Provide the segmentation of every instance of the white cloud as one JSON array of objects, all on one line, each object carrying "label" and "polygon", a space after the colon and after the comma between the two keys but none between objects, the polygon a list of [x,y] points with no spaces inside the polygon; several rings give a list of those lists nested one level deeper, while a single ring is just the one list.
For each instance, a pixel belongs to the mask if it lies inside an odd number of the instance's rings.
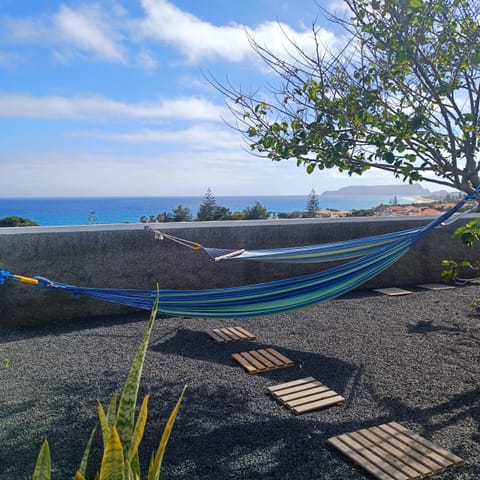
[{"label": "white cloud", "polygon": [[53,96],[38,98],[28,95],[0,95],[0,117],[33,118],[38,119],[91,120],[134,119],[153,120],[174,119],[219,121],[226,109],[201,98],[189,97],[169,99],[148,103],[132,103],[122,102],[99,96],[79,97],[67,97]]},{"label": "white cloud", "polygon": [[[254,39],[258,44],[267,46],[269,50],[278,55],[284,56],[287,50],[292,51],[289,39],[307,51],[311,51],[315,47],[312,38],[312,33],[308,30],[297,32],[287,25],[271,21],[267,21],[253,28],[235,23],[222,26],[216,26],[202,20],[187,12],[181,10],[167,0],[142,0],[142,4],[146,12],[146,17],[140,24],[140,28],[146,38],[171,44],[180,51],[190,64],[197,64],[207,59],[220,59],[231,62],[252,61],[257,61],[257,57],[248,40],[248,36]],[[326,46],[336,43],[335,34],[324,29],[320,29],[319,37]]]},{"label": "white cloud", "polygon": [[200,151],[186,149],[179,152],[140,154],[136,151],[122,151],[105,154],[78,151],[18,152],[14,154],[0,153],[0,178],[8,178],[8,183],[2,185],[2,195],[7,196],[25,196],[26,192],[31,196],[116,196],[139,196],[172,195],[176,196],[203,195],[209,186],[216,195],[279,195],[294,194],[307,195],[312,187],[319,194],[325,190],[332,190],[349,185],[363,185],[401,184],[390,175],[372,171],[361,177],[353,177],[333,171],[318,172],[308,175],[303,167],[297,167],[295,162],[273,162],[255,157],[241,150],[224,151],[220,150]]},{"label": "white cloud", "polygon": [[139,65],[143,67],[146,71],[151,71],[155,70],[158,66],[158,62],[155,58],[152,52],[145,48],[142,48],[138,56],[137,60]]},{"label": "white cloud", "polygon": [[120,44],[117,32],[111,27],[109,19],[105,12],[98,5],[90,5],[82,6],[76,10],[72,8],[62,5],[58,13],[54,15],[53,22],[58,33],[59,37],[83,50],[94,52],[101,57],[107,60],[115,62],[125,62],[125,57]]},{"label": "white cloud", "polygon": [[327,10],[335,14],[342,15],[347,13],[351,11],[350,10],[347,4],[346,4],[344,0],[332,0],[328,5]]},{"label": "white cloud", "polygon": [[52,15],[44,15],[34,18],[16,18],[8,17],[1,20],[4,34],[10,42],[22,42],[53,46],[56,55],[64,59],[69,58],[77,54],[89,54],[108,61],[125,63],[126,55],[123,47],[119,16],[121,11],[113,9],[108,13],[100,5],[90,4],[88,5],[81,5],[77,8],[61,5],[58,11]]},{"label": "white cloud", "polygon": [[191,148],[195,150],[206,150],[210,149],[221,150],[238,150],[244,143],[240,134],[227,127],[222,129],[215,125],[209,124],[201,124],[184,129],[172,130],[160,130],[146,129],[132,132],[112,133],[93,133],[89,132],[77,134],[78,136],[87,137],[91,137],[121,143],[170,143],[180,145],[184,148]]},{"label": "white cloud", "polygon": [[[57,11],[51,14],[28,18],[7,17],[0,21],[0,30],[9,42],[28,42],[51,47],[54,58],[62,62],[70,62],[76,57],[104,60],[115,63],[128,63],[133,51],[138,48],[137,62],[149,71],[157,67],[153,51],[147,49],[146,43],[158,42],[173,46],[188,63],[196,65],[207,60],[221,60],[229,62],[249,62],[260,65],[259,59],[249,43],[248,36],[280,57],[286,55],[286,51],[294,52],[290,40],[309,52],[315,47],[310,29],[295,30],[285,23],[266,21],[256,26],[250,26],[232,22],[225,25],[215,25],[179,8],[168,0],[140,0],[146,14],[135,19],[128,16],[128,12],[114,3],[108,10],[102,2],[71,5],[61,4]],[[333,46],[337,40],[333,33],[325,29],[319,29],[319,37],[326,46]]]}]

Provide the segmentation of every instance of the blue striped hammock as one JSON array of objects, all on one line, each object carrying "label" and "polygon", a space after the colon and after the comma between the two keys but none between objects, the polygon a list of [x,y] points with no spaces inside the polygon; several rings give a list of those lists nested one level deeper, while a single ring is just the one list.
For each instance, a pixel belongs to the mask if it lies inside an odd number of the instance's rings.
[{"label": "blue striped hammock", "polygon": [[[306,307],[340,296],[356,288],[391,266],[413,246],[435,228],[443,224],[464,206],[467,200],[476,197],[469,195],[454,207],[423,227],[412,229],[390,234],[316,246],[242,252],[235,256],[230,255],[236,251],[220,249],[207,249],[197,245],[215,258],[222,257],[233,259],[269,260],[285,262],[292,261],[296,262],[337,260],[358,257],[343,264],[317,273],[286,279],[237,287],[198,290],[159,290],[159,313],[171,316],[202,317],[245,317],[276,314]],[[151,311],[157,290],[140,290],[93,288],[80,287],[52,281],[42,277],[22,277],[0,269],[0,285],[9,279],[19,280],[42,288],[60,290],[79,296],[83,296]]]}]

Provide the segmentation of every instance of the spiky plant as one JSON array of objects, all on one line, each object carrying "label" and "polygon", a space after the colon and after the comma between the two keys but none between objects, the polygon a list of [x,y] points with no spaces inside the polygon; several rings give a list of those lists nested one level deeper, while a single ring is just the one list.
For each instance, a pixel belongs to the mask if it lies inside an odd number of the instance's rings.
[{"label": "spiky plant", "polygon": [[[137,351],[117,406],[117,392],[113,395],[106,412],[99,401],[97,408],[103,441],[103,454],[101,464],[95,476],[95,480],[140,480],[141,476],[138,449],[143,436],[147,420],[149,395],[144,397],[135,422],[135,416],[140,380],[149,340],[157,312],[159,299],[157,294],[145,335]],[[164,453],[185,392],[186,387],[184,387],[176,404],[168,419],[156,452],[152,456],[149,466],[146,480],[159,480]],[[46,439],[39,453],[33,475],[33,480],[51,480],[51,461],[49,445]],[[73,480],[86,480],[86,473],[89,455],[96,429],[94,428],[87,443],[80,465]]]}]

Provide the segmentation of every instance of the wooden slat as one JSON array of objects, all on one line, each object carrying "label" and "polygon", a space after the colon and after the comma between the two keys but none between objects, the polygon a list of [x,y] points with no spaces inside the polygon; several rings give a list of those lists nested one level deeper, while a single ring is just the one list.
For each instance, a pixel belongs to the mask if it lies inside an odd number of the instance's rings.
[{"label": "wooden slat", "polygon": [[395,431],[392,433],[396,438],[420,453],[425,457],[433,461],[437,466],[434,470],[435,473],[444,471],[451,463],[442,457],[420,443],[416,442],[409,436],[404,432],[398,430],[393,427],[392,423],[387,425]]},{"label": "wooden slat", "polygon": [[359,454],[356,450],[352,448],[348,445],[343,442],[341,436],[331,437],[333,438],[328,439],[328,443],[337,449],[353,461],[375,477],[380,480],[392,480],[392,477],[375,465],[375,463],[367,462],[363,456]]},{"label": "wooden slat", "polygon": [[356,431],[330,438],[327,442],[342,452],[353,461],[379,479],[414,480],[422,479],[464,463],[462,459],[395,422]]},{"label": "wooden slat", "polygon": [[252,351],[248,353],[259,362],[263,367],[263,368],[272,369],[279,366],[279,362],[272,362],[269,358],[265,356],[259,351]]},{"label": "wooden slat", "polygon": [[236,354],[232,354],[232,358],[236,360],[243,367],[247,370],[248,373],[256,373],[257,368],[248,360],[244,358],[241,354],[235,353]]},{"label": "wooden slat", "polygon": [[416,285],[420,288],[431,290],[447,290],[456,288],[454,286],[440,283],[430,283],[428,284],[424,284]]},{"label": "wooden slat", "polygon": [[299,392],[303,395],[305,395],[305,391],[311,390],[311,389],[316,387],[320,387],[329,388],[323,386],[319,381],[314,380],[307,383],[305,383],[291,387],[283,389],[273,392],[271,392],[273,396],[277,397],[281,397],[283,398],[287,395],[295,394]]},{"label": "wooden slat", "polygon": [[305,385],[306,382],[318,382],[312,377],[308,377],[306,378],[305,378],[289,382],[273,386],[268,387],[267,390],[271,393],[281,390],[300,385]]},{"label": "wooden slat", "polygon": [[215,342],[220,343],[225,343],[225,338],[217,333],[215,330],[211,329],[207,330],[206,331],[206,332]]},{"label": "wooden slat", "polygon": [[455,464],[463,464],[464,460],[448,451],[440,447],[417,434],[407,429],[401,425],[395,422],[390,422],[389,426],[390,425],[397,430],[400,431],[422,445],[436,453],[440,455],[449,461]]},{"label": "wooden slat", "polygon": [[246,341],[255,340],[256,336],[241,327],[224,327],[222,328],[207,329],[206,332],[215,342],[220,343],[227,343],[239,341]]},{"label": "wooden slat", "polygon": [[388,475],[388,478],[396,480],[408,480],[408,477],[404,473],[399,472],[381,458],[376,455],[375,453],[370,451],[357,441],[349,435],[341,435],[340,437],[343,442],[358,453],[362,459],[358,464],[363,468],[368,465],[373,465],[380,469],[384,474]]},{"label": "wooden slat", "polygon": [[265,350],[268,354],[272,355],[278,359],[285,364],[289,364],[293,365],[293,361],[288,358],[277,351],[271,348],[269,348]]},{"label": "wooden slat", "polygon": [[353,438],[362,446],[375,454],[393,468],[397,475],[402,478],[416,480],[420,479],[421,475],[407,464],[400,460],[390,451],[379,446],[367,435],[364,434],[367,432],[363,431],[351,433],[349,438]]},{"label": "wooden slat", "polygon": [[404,458],[407,463],[423,476],[427,476],[433,474],[433,469],[427,466],[423,460],[423,456],[415,450],[409,448],[408,446],[385,433],[384,431],[377,427],[371,427],[369,432],[379,438],[383,443],[384,448],[391,450],[392,448],[398,458]]},{"label": "wooden slat", "polygon": [[232,354],[232,358],[242,365],[246,369],[248,373],[253,374],[265,372],[281,368],[285,368],[294,365],[294,362],[273,349],[272,348],[258,350]]},{"label": "wooden slat", "polygon": [[266,391],[288,408],[297,414],[303,413],[334,405],[340,405],[345,403],[345,399],[334,391],[323,385],[319,381],[312,377],[305,378],[270,387]]},{"label": "wooden slat", "polygon": [[339,395],[337,395],[321,400],[311,402],[301,405],[292,408],[292,411],[297,414],[307,413],[308,412],[336,405],[344,405],[346,402],[345,398]]},{"label": "wooden slat", "polygon": [[412,294],[413,292],[409,290],[404,289],[395,287],[392,287],[388,288],[384,288],[374,289],[374,291],[385,295],[392,296],[398,296]]},{"label": "wooden slat", "polygon": [[225,329],[213,329],[213,332],[218,336],[223,339],[224,342],[228,342],[232,341],[231,339],[231,335],[227,334],[224,330]]},{"label": "wooden slat", "polygon": [[302,390],[288,394],[282,395],[282,400],[289,403],[294,402],[300,398],[304,398],[308,397],[313,396],[323,395],[323,397],[318,397],[315,399],[324,398],[325,396],[325,392],[333,392],[329,388],[323,385],[321,385],[316,387]]},{"label": "wooden slat", "polygon": [[237,327],[229,327],[228,330],[234,332],[238,337],[248,341],[255,340],[256,336],[245,329],[239,326],[235,326]]},{"label": "wooden slat", "polygon": [[417,450],[412,448],[407,437],[403,437],[404,442],[402,439],[402,435],[395,430],[388,426],[388,425],[380,425],[378,428],[387,434],[389,438],[389,442],[393,444],[398,448],[402,450],[406,453],[411,457],[415,459],[424,465],[430,470],[430,475],[437,472],[444,467],[440,464],[435,462],[425,455]]}]

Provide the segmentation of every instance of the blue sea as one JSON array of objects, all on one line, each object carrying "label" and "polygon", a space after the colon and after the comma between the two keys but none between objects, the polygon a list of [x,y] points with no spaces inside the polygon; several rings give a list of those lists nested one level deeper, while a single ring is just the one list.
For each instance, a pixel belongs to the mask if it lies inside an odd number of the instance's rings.
[{"label": "blue sea", "polygon": [[[173,209],[181,205],[190,209],[194,217],[198,211],[199,207],[203,200],[203,196],[170,196],[168,197],[137,197],[61,198],[0,198],[0,218],[11,216],[17,216],[27,218],[43,226],[84,225],[91,223],[104,224],[138,223],[141,216],[156,216],[165,212],[171,213]],[[298,211],[302,212],[306,210],[308,196],[215,196],[216,205],[229,208],[232,212],[241,211],[248,207],[254,206],[257,201],[274,214]],[[354,196],[336,197],[323,201],[319,194],[320,207],[344,210],[371,208],[381,204],[387,204],[392,201],[392,197],[378,196]],[[399,198],[399,203],[405,203]]]}]

